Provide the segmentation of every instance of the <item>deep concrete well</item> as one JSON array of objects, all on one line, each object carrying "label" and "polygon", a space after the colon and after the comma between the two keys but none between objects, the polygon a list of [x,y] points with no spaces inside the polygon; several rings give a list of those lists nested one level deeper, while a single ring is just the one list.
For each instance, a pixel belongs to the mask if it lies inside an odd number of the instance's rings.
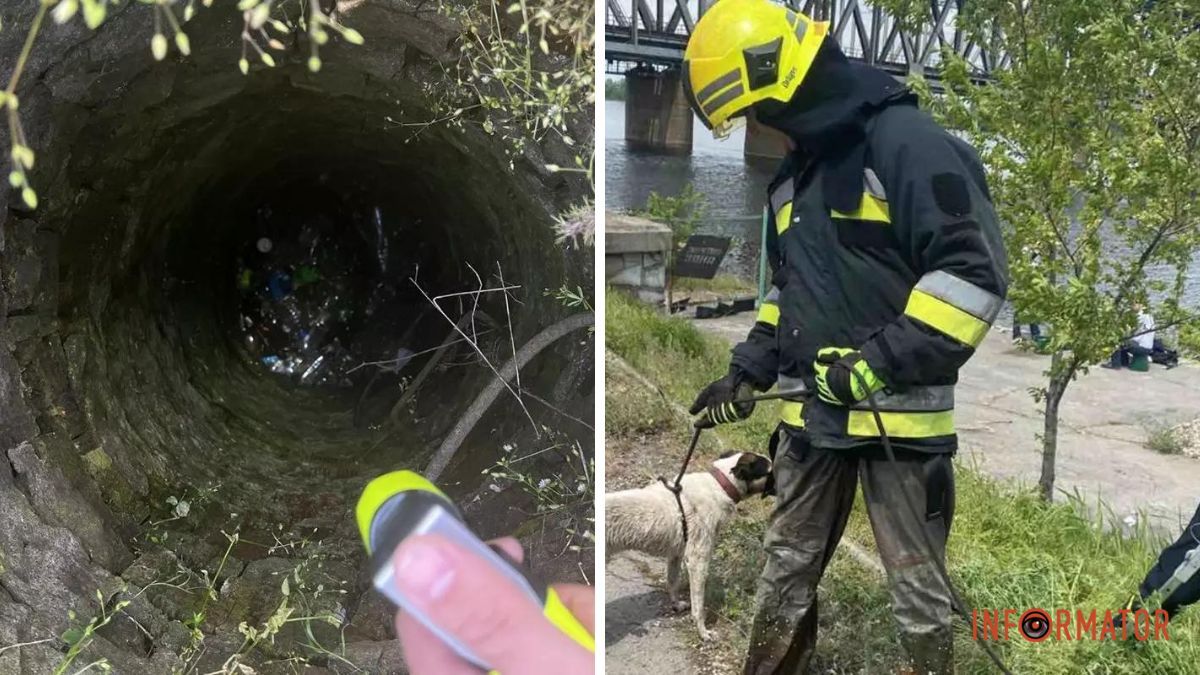
[{"label": "deep concrete well", "polygon": [[605,222],[605,277],[609,285],[628,288],[645,302],[660,303],[664,302],[667,277],[667,258],[672,242],[671,230],[664,225],[639,217],[607,212]]},{"label": "deep concrete well", "polygon": [[[573,165],[575,150],[548,137],[513,160],[479,124],[404,127],[436,118],[431,100],[456,62],[460,27],[432,7],[400,0],[340,3],[342,20],[366,36],[362,47],[333,40],[322,49],[322,72],[308,73],[306,44],[275,54],[280,67],[238,72],[242,19],[229,2],[201,11],[187,24],[193,55],[154,62],[149,48],[155,14],[141,3],[124,3],[95,34],[75,23],[43,28],[20,88],[22,122],[39,161],[30,176],[41,197],[36,211],[21,208],[19,195],[0,194],[5,213],[0,243],[0,673],[49,673],[65,658],[63,634],[127,600],[132,603],[96,633],[69,672],[104,657],[118,673],[212,672],[244,646],[238,624],[261,627],[285,599],[280,582],[292,578],[288,603],[323,619],[291,624],[242,660],[260,673],[288,672],[287,659],[303,655],[316,673],[351,669],[342,659],[373,673],[402,670],[388,607],[365,588],[363,553],[351,514],[358,492],[372,476],[395,468],[419,468],[493,375],[464,344],[454,348],[406,405],[393,410],[400,394],[452,329],[423,296],[471,291],[502,276],[521,305],[496,293],[442,303],[453,320],[470,311],[480,347],[499,368],[510,356],[507,312],[516,346],[571,311],[544,290],[591,285],[591,253],[556,244],[552,218],[586,194],[586,178],[545,170],[545,165]],[[307,221],[321,221],[322,245],[342,252],[335,339],[355,361],[393,361],[401,347],[417,353],[400,373],[367,365],[320,384],[269,371],[245,329],[238,271],[266,229],[279,242]],[[517,490],[490,491],[481,472],[503,455],[502,445],[544,443],[514,399],[504,395],[476,427],[441,480],[485,537],[512,533],[536,510]],[[592,419],[592,338],[575,336],[541,353],[521,374],[522,387],[569,416]],[[0,63],[13,64],[38,3],[5,8]],[[590,451],[593,432],[531,402],[537,424]],[[572,121],[577,140],[592,137],[591,119]],[[313,650],[307,630],[336,657]]]}]

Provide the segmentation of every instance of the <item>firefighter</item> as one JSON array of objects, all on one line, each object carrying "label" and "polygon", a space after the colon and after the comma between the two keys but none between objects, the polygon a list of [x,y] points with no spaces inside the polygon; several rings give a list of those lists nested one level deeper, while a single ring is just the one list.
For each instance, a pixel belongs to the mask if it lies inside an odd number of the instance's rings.
[{"label": "firefighter", "polygon": [[[747,339],[734,348],[728,374],[704,388],[691,408],[708,425],[745,419],[754,405],[734,401],[772,387],[799,392],[783,405],[781,422],[770,442],[779,497],[764,542],[767,561],[758,583],[756,613],[745,673],[805,673],[816,643],[818,582],[841,538],[860,479],[874,535],[889,577],[893,613],[914,671],[944,674],[952,669],[951,594],[934,558],[943,559],[955,502],[951,458],[957,448],[953,409],[956,375],[986,335],[1007,294],[1007,261],[978,153],[919,110],[913,93],[884,72],[848,61],[828,32],[830,26],[767,0],[719,0],[696,24],[683,57],[683,84],[693,111],[717,138],[724,137],[748,114],[788,136],[790,149],[768,191],[770,218],[766,243],[773,281]],[[875,398],[899,462],[887,461],[867,396]],[[905,496],[922,511],[914,518]]]},{"label": "firefighter", "polygon": [[1184,607],[1200,602],[1200,506],[1177,540],[1162,551],[1126,607],[1131,610],[1141,609],[1155,597],[1158,604],[1151,603],[1151,608],[1160,607],[1172,618]]}]

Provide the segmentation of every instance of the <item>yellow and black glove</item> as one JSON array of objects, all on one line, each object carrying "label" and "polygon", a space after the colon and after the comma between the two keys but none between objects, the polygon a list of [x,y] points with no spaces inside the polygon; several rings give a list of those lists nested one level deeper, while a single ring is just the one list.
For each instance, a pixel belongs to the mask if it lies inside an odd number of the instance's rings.
[{"label": "yellow and black glove", "polygon": [[753,401],[734,403],[738,399],[744,399],[754,395],[754,391],[750,384],[744,381],[744,375],[738,368],[731,368],[727,375],[707,385],[699,394],[689,410],[689,414],[696,415],[702,412],[706,413],[694,422],[695,428],[710,428],[720,424],[735,422],[748,418],[753,412],[755,405]]},{"label": "yellow and black glove", "polygon": [[866,399],[869,394],[883,389],[885,385],[871,369],[859,351],[849,348],[828,347],[819,350],[814,365],[818,394],[821,400],[834,405],[850,406]]}]

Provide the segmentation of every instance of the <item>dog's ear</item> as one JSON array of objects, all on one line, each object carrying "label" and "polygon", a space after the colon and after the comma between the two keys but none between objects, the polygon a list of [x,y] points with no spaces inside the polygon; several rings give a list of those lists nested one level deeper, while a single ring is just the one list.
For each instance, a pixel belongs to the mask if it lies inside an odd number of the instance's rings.
[{"label": "dog's ear", "polygon": [[743,480],[747,483],[752,483],[761,478],[767,478],[770,474],[770,460],[761,455],[753,453],[743,453],[739,456],[737,464],[733,464],[733,477]]},{"label": "dog's ear", "polygon": [[718,459],[726,459],[734,456],[740,453],[735,450],[731,450],[722,453],[718,457]]},{"label": "dog's ear", "polygon": [[748,484],[771,475],[771,462],[763,456],[748,452],[741,455],[731,471],[732,475]]}]

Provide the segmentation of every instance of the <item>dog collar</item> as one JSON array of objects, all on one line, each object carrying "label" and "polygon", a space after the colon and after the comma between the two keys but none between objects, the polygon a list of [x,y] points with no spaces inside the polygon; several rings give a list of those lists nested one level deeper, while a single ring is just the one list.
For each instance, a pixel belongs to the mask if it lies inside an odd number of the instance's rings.
[{"label": "dog collar", "polygon": [[725,474],[715,467],[710,467],[709,472],[715,479],[734,503],[738,503],[742,497],[740,492],[737,488],[728,478]]}]

